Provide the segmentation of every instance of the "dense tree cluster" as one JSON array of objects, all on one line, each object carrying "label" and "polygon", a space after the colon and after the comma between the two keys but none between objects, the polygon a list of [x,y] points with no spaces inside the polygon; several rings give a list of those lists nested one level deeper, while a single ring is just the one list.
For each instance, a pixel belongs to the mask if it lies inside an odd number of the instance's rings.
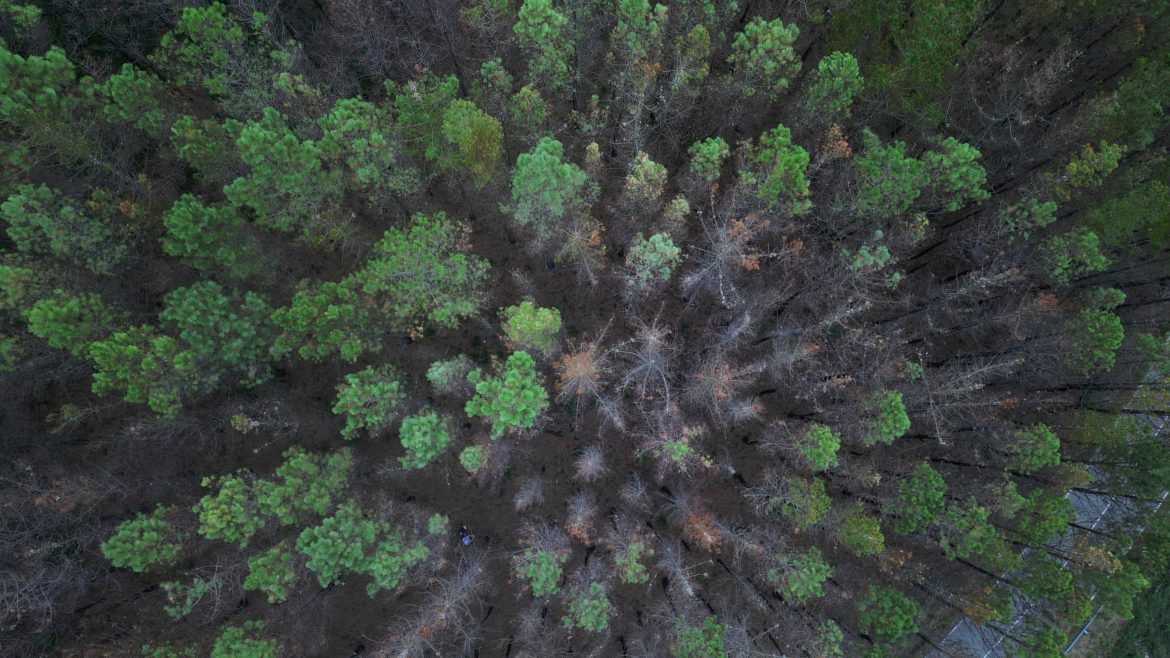
[{"label": "dense tree cluster", "polygon": [[154,1],[0,0],[0,365],[5,393],[0,436],[0,628],[12,655],[281,656],[575,655],[880,657],[969,651],[950,631],[961,618],[1000,637],[1009,656],[1054,657],[1098,609],[1132,618],[1136,600],[1170,565],[1170,446],[1158,431],[1166,415],[1170,217],[1170,4],[895,0],[799,3],[686,0]]}]

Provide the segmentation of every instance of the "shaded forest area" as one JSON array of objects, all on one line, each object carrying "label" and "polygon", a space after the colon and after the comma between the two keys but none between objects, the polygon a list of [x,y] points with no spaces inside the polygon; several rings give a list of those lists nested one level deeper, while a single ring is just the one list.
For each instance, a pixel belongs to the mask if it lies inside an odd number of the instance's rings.
[{"label": "shaded forest area", "polygon": [[[804,656],[822,658],[964,655],[946,636],[962,617],[1002,636],[1009,656],[1054,658],[1098,609],[1129,619],[1140,595],[1168,578],[1170,518],[1160,504],[1170,479],[1170,449],[1154,427],[1167,410],[1170,201],[1166,106],[1170,101],[1170,3],[1034,0],[710,1],[588,0],[43,0],[0,0],[0,424],[0,651],[3,655],[258,658],[281,656]],[[1115,509],[1106,525],[1086,524],[1073,501],[1093,499]]]}]

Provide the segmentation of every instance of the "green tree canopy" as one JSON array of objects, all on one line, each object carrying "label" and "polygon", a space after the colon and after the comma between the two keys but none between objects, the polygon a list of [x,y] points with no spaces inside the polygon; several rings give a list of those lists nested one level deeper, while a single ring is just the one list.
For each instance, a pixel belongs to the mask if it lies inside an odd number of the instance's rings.
[{"label": "green tree canopy", "polygon": [[857,60],[851,53],[833,52],[821,59],[814,74],[813,81],[808,92],[807,105],[809,112],[820,117],[825,122],[849,118],[854,97],[863,90],[864,82]]},{"label": "green tree canopy", "polygon": [[561,328],[561,316],[558,309],[537,307],[530,299],[520,303],[500,309],[502,329],[512,345],[520,349],[529,349],[548,354],[555,348],[557,335]]},{"label": "green tree canopy", "polygon": [[700,626],[687,626],[680,620],[675,624],[676,638],[675,643],[672,647],[672,657],[677,658],[726,658],[727,654],[724,647],[724,640],[727,628],[719,623],[717,618],[713,616],[707,616]]},{"label": "green tree canopy", "polygon": [[52,295],[38,300],[27,310],[26,317],[30,333],[45,340],[50,346],[65,350],[75,356],[83,356],[94,342],[108,335],[119,319],[120,314],[111,309],[99,295],[92,293],[71,294],[57,288]]},{"label": "green tree canopy", "polygon": [[780,19],[768,20],[756,17],[744,27],[743,31],[736,34],[732,43],[732,53],[726,60],[735,66],[736,74],[740,76],[748,96],[763,92],[770,100],[775,100],[788,88],[792,78],[799,73],[801,62],[792,47],[799,33],[797,26],[784,24]]},{"label": "green tree canopy", "polygon": [[193,195],[183,194],[163,217],[163,222],[166,232],[161,238],[162,246],[167,253],[178,258],[205,273],[222,273],[230,278],[243,279],[252,273],[259,258],[258,247],[251,236],[244,231],[244,221],[234,206],[227,204],[206,205]]},{"label": "green tree canopy", "polygon": [[211,650],[210,658],[278,658],[282,653],[283,647],[277,639],[261,637],[260,633],[265,627],[265,622],[258,621],[247,621],[242,624],[229,626],[217,639]]},{"label": "green tree canopy", "polygon": [[943,140],[938,149],[927,152],[923,158],[927,173],[946,210],[951,211],[958,210],[971,201],[982,201],[990,198],[990,193],[984,189],[987,180],[986,171],[976,162],[981,156],[980,152],[968,144],[960,142],[951,136]]},{"label": "green tree canopy", "polygon": [[519,226],[531,229],[541,241],[547,240],[557,233],[562,223],[570,213],[579,212],[584,203],[584,188],[587,178],[585,173],[579,166],[563,161],[564,149],[559,141],[544,136],[531,151],[519,155],[513,172],[511,190],[513,205],[513,218]]},{"label": "green tree canopy", "polygon": [[523,0],[517,15],[518,20],[513,29],[519,40],[520,46],[530,54],[528,61],[530,79],[534,82],[543,82],[555,89],[563,89],[568,86],[571,75],[570,63],[576,53],[573,43],[568,37],[568,18],[553,8],[552,0]]},{"label": "green tree canopy", "polygon": [[255,293],[229,290],[214,282],[204,281],[172,291],[163,298],[166,306],[159,316],[163,327],[176,333],[197,366],[211,377],[252,386],[266,381],[271,375],[268,349],[274,334],[270,319],[271,309],[262,297]]},{"label": "green tree canopy", "polygon": [[7,234],[19,251],[52,257],[99,274],[110,274],[126,257],[128,245],[117,236],[114,227],[94,216],[58,190],[42,185],[20,185],[15,193],[0,205],[0,216],[7,224]]},{"label": "green tree canopy", "polygon": [[896,526],[898,532],[906,534],[927,530],[945,507],[947,486],[941,475],[926,463],[917,465],[911,477],[900,484],[897,498],[892,512],[900,516]]},{"label": "green tree canopy", "polygon": [[150,514],[140,513],[132,519],[122,522],[111,537],[101,545],[102,554],[117,568],[128,568],[140,573],[155,567],[165,567],[176,561],[181,553],[181,546],[177,532],[168,520],[168,510],[160,505]]},{"label": "green tree canopy", "polygon": [[559,582],[563,574],[562,566],[568,559],[568,555],[563,552],[527,548],[514,558],[514,572],[518,578],[530,584],[534,598],[539,598],[559,592]]},{"label": "green tree canopy", "polygon": [[320,243],[332,236],[329,229],[337,226],[332,213],[337,205],[342,187],[337,171],[326,168],[321,147],[315,142],[298,138],[288,127],[287,117],[271,107],[265,107],[261,121],[248,121],[239,132],[236,143],[240,157],[250,170],[248,175],[237,179],[224,188],[224,193],[235,206],[252,209],[261,225],[281,231],[298,233],[302,239]]},{"label": "green tree canopy", "polygon": [[730,154],[730,148],[726,141],[719,137],[712,137],[694,143],[688,148],[688,153],[691,157],[691,171],[708,184],[715,182],[720,176],[722,164]]},{"label": "green tree canopy", "polygon": [[374,296],[378,308],[394,330],[421,332],[423,327],[454,328],[461,319],[472,317],[478,312],[488,267],[487,261],[469,253],[468,230],[466,226],[450,221],[442,211],[430,216],[416,214],[407,230],[389,229],[374,247],[373,254],[363,269],[353,276],[365,294]]},{"label": "green tree canopy", "polygon": [[432,411],[407,416],[403,421],[399,433],[400,441],[407,453],[398,459],[405,469],[422,469],[445,450],[450,441],[447,419]]},{"label": "green tree canopy", "polygon": [[863,438],[865,445],[871,445],[880,444],[887,445],[905,434],[911,426],[911,421],[906,413],[901,393],[897,391],[887,391],[876,394],[869,402],[869,419],[866,425],[866,433]]},{"label": "green tree canopy", "polygon": [[464,99],[454,100],[443,115],[442,132],[452,152],[450,158],[454,165],[467,170],[477,184],[483,185],[490,181],[496,171],[498,162],[502,154],[503,132],[500,122],[484,112],[472,102]]},{"label": "green tree canopy", "polygon": [[408,570],[425,559],[430,551],[419,541],[407,541],[402,530],[384,521],[372,519],[353,502],[346,502],[340,506],[332,516],[325,518],[319,525],[304,529],[297,538],[296,549],[308,557],[306,566],[316,574],[321,587],[327,587],[339,579],[345,571],[352,571],[370,576],[372,582],[367,587],[367,594],[372,597],[382,589],[396,589]]},{"label": "green tree canopy", "polygon": [[337,385],[338,397],[332,409],[334,413],[345,417],[346,423],[340,433],[347,440],[355,438],[358,431],[364,429],[373,437],[386,430],[396,418],[406,395],[400,382],[400,375],[392,365],[387,364],[379,367],[370,366],[358,372],[346,375],[342,384]]},{"label": "green tree canopy", "polygon": [[456,101],[459,88],[458,79],[453,75],[439,76],[426,70],[420,77],[401,85],[395,85],[391,80],[386,83],[387,94],[392,96],[392,105],[397,128],[404,141],[407,153],[439,166],[441,172],[452,165],[441,161],[447,149],[447,140],[444,133],[444,120],[448,111]]},{"label": "green tree canopy", "polygon": [[864,151],[853,160],[858,186],[855,201],[858,212],[879,219],[885,219],[905,213],[918,198],[929,181],[926,164],[905,154],[906,145],[898,140],[889,145],[883,146],[877,136],[867,129],[863,132]]},{"label": "green tree canopy", "polygon": [[344,361],[352,363],[365,352],[377,353],[381,351],[381,329],[375,321],[376,313],[371,313],[367,297],[363,295],[356,278],[348,277],[339,282],[304,282],[294,295],[290,305],[273,311],[272,321],[280,330],[271,347],[271,352],[275,358],[282,358],[295,350],[301,358],[318,361],[337,353]]},{"label": "green tree canopy", "polygon": [[1027,475],[1047,467],[1058,465],[1060,461],[1060,440],[1049,426],[1040,423],[1018,430],[1013,435],[1012,440],[1007,446],[1012,455],[1012,467]]},{"label": "green tree canopy", "polygon": [[1066,323],[1065,331],[1070,348],[1066,358],[1071,365],[1086,375],[1110,371],[1114,365],[1116,354],[1124,338],[1124,328],[1119,317],[1111,311],[1094,308],[1085,308]]},{"label": "green tree canopy", "polygon": [[756,144],[748,150],[744,168],[739,171],[740,181],[754,190],[764,204],[770,208],[782,207],[791,214],[800,215],[807,213],[811,208],[809,181],[805,171],[809,162],[808,152],[791,142],[791,130],[781,124],[760,136]]},{"label": "green tree canopy", "polygon": [[820,424],[813,424],[798,440],[796,446],[798,453],[802,456],[813,471],[823,471],[834,467],[838,463],[837,455],[840,445],[840,435],[827,426]]},{"label": "green tree canopy", "polygon": [[216,379],[203,371],[198,365],[194,354],[173,337],[159,334],[153,326],[145,325],[118,332],[89,346],[88,355],[94,363],[93,393],[103,394],[116,390],[125,390],[124,400],[134,403],[147,403],[152,410],[166,417],[174,417],[182,407],[183,400],[191,397],[215,383]]},{"label": "green tree canopy", "polygon": [[476,393],[465,405],[465,412],[472,417],[479,416],[491,421],[491,438],[497,438],[510,430],[531,428],[538,415],[548,406],[548,394],[538,378],[534,360],[527,352],[519,351],[511,354],[503,365],[502,372],[494,377],[487,376],[477,369],[468,374],[468,380],[475,385]]},{"label": "green tree canopy", "polygon": [[127,123],[155,137],[161,136],[171,118],[173,99],[169,98],[171,93],[163,80],[153,73],[142,70],[130,63],[124,63],[119,71],[111,75],[93,89],[103,102],[102,113],[107,122],[116,125]]},{"label": "green tree canopy", "polygon": [[403,145],[393,125],[391,114],[387,109],[359,98],[338,99],[328,114],[317,121],[323,135],[318,143],[322,157],[333,166],[341,167],[345,173],[342,179],[347,188],[370,196],[375,207],[396,196],[404,196],[414,193],[420,186],[419,170],[407,163],[403,153]]},{"label": "green tree canopy", "polygon": [[802,605],[810,599],[824,596],[823,584],[833,572],[832,567],[822,559],[819,549],[813,547],[805,554],[787,561],[782,573],[778,571],[770,571],[768,575],[771,582],[776,586],[779,593],[789,605]]},{"label": "green tree canopy", "polygon": [[895,643],[910,634],[917,632],[916,619],[920,611],[920,606],[900,591],[888,587],[870,586],[866,598],[858,605],[859,627],[862,632],[870,635],[880,642]]}]

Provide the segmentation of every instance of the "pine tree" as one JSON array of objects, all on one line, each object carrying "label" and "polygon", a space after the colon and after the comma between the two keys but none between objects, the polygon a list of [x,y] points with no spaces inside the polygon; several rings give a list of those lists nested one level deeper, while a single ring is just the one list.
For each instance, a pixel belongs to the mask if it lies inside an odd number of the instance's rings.
[{"label": "pine tree", "polygon": [[337,238],[339,221],[333,210],[338,205],[342,188],[340,178],[335,170],[326,168],[322,149],[313,141],[300,139],[289,129],[286,116],[271,107],[265,107],[261,121],[247,121],[236,139],[239,156],[249,167],[249,174],[234,181],[224,188],[224,195],[237,206],[255,211],[259,224],[275,230],[298,233],[302,239],[318,243]]},{"label": "pine tree", "polygon": [[518,13],[518,20],[513,29],[519,40],[519,45],[530,53],[529,62],[529,79],[535,83],[545,83],[553,89],[564,89],[568,87],[572,74],[570,63],[576,53],[573,44],[567,36],[568,20],[564,15],[553,8],[552,0],[523,0]]},{"label": "pine tree", "polygon": [[801,63],[792,46],[800,32],[796,25],[785,25],[779,18],[770,21],[756,17],[744,27],[743,31],[736,34],[732,43],[732,53],[726,60],[735,66],[735,72],[743,82],[746,93],[751,96],[761,92],[770,100],[776,100],[789,86],[791,81],[799,72]]},{"label": "pine tree", "polygon": [[530,228],[540,242],[548,241],[563,230],[563,224],[568,217],[581,211],[585,202],[584,191],[587,175],[578,166],[563,161],[564,149],[559,141],[545,137],[530,151],[519,156],[513,171],[511,193],[513,204],[512,214],[515,221],[521,227]]}]

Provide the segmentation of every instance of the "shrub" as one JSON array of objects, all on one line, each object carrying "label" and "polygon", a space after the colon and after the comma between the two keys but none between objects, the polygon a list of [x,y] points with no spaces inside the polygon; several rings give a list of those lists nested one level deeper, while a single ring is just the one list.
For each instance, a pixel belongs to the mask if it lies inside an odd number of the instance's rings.
[{"label": "shrub", "polygon": [[396,418],[399,409],[405,399],[405,392],[399,380],[399,374],[393,366],[388,364],[378,367],[370,366],[358,372],[347,375],[338,387],[338,397],[332,409],[333,413],[345,416],[346,422],[340,434],[347,440],[352,440],[363,428],[370,436],[376,436],[389,427]]},{"label": "shrub", "polygon": [[401,445],[407,450],[406,455],[400,458],[403,467],[409,469],[421,469],[444,451],[450,441],[446,419],[432,411],[409,416],[404,419],[399,432]]},{"label": "shrub", "polygon": [[295,583],[296,573],[292,567],[292,546],[286,539],[266,552],[248,557],[248,574],[243,583],[244,588],[258,590],[264,592],[269,603],[276,604],[287,600]]},{"label": "shrub", "polygon": [[102,544],[101,549],[104,556],[117,568],[129,568],[136,572],[141,573],[155,567],[167,567],[178,559],[181,549],[175,530],[166,518],[169,511],[160,505],[149,515],[140,512],[135,518],[121,523],[110,538]]},{"label": "shrub", "polygon": [[263,621],[247,621],[240,625],[234,625],[225,630],[216,641],[211,651],[210,658],[278,658],[282,655],[283,647],[276,639],[262,639],[257,634],[264,629],[265,625]]},{"label": "shrub", "polygon": [[222,580],[217,574],[208,581],[197,575],[189,586],[177,581],[162,582],[160,587],[166,595],[167,602],[163,607],[165,613],[175,621],[180,621],[189,615],[193,609],[207,594],[217,592],[224,585]]},{"label": "shrub", "polygon": [[724,648],[724,638],[727,628],[719,623],[715,616],[707,616],[699,627],[686,626],[681,620],[676,622],[675,626],[676,634],[676,642],[672,648],[672,655],[676,658],[728,658]]},{"label": "shrub", "polygon": [[608,620],[614,613],[614,607],[606,595],[605,588],[601,583],[594,582],[589,584],[588,589],[584,592],[580,592],[569,599],[569,614],[562,617],[562,625],[568,629],[579,628],[594,632],[601,632],[608,628]]},{"label": "shrub", "polygon": [[491,436],[494,440],[509,430],[531,428],[537,416],[548,406],[548,393],[538,380],[534,359],[523,350],[510,355],[504,365],[502,376],[486,377],[478,369],[468,374],[468,380],[476,386],[476,394],[464,405],[467,415],[484,417],[491,422]]},{"label": "shrub", "polygon": [[459,461],[464,468],[471,473],[476,473],[486,465],[488,456],[488,450],[482,446],[475,445],[466,447],[460,452]]},{"label": "shrub", "polygon": [[449,525],[449,516],[437,513],[428,518],[427,527],[427,531],[429,535],[435,536],[443,534],[446,532]]},{"label": "shrub", "polygon": [[433,362],[429,367],[426,373],[426,378],[437,393],[452,394],[460,391],[466,381],[466,377],[474,365],[464,354],[453,358]]},{"label": "shrub", "polygon": [[859,506],[846,514],[841,521],[837,531],[837,539],[845,548],[859,557],[878,555],[885,550],[884,539],[878,519],[865,514]]},{"label": "shrub", "polygon": [[514,558],[514,570],[517,577],[530,584],[533,596],[538,598],[552,594],[556,594],[559,590],[559,582],[563,574],[561,566],[568,560],[568,556],[563,552],[555,552],[530,548],[526,548],[522,553]]},{"label": "shrub", "polygon": [[643,584],[649,581],[649,574],[646,568],[642,563],[642,558],[651,558],[654,554],[654,550],[646,545],[644,541],[638,540],[630,543],[625,550],[614,555],[620,581],[626,584]]},{"label": "shrub", "polygon": [[518,349],[531,349],[548,354],[555,346],[556,336],[561,327],[561,317],[558,308],[539,308],[531,301],[525,301],[518,304],[501,309],[502,327],[511,344]]}]

